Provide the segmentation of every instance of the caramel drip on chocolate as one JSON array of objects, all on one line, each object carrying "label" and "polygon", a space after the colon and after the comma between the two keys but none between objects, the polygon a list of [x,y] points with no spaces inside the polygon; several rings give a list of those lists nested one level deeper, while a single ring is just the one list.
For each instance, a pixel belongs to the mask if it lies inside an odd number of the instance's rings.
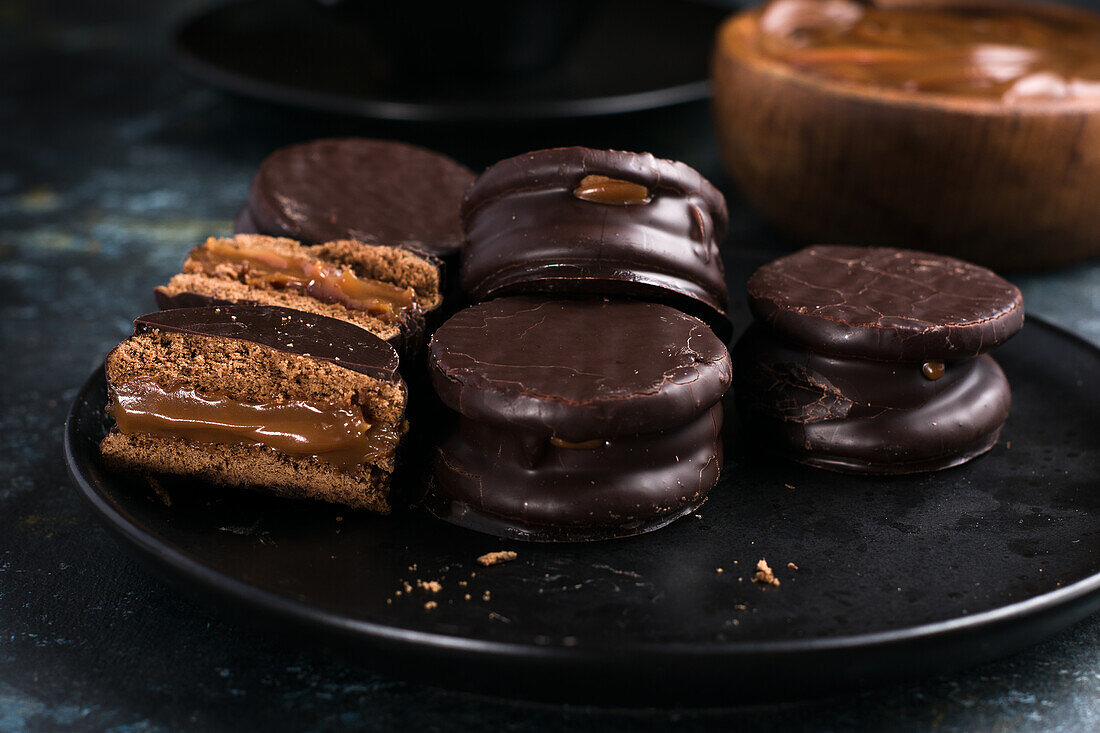
[{"label": "caramel drip on chocolate", "polygon": [[849,0],[776,0],[764,10],[758,21],[761,52],[807,72],[833,79],[909,91],[939,93],[1004,100],[1100,97],[1100,23],[1078,25],[1025,10],[961,8],[878,7]]},{"label": "caramel drip on chocolate", "polygon": [[601,204],[626,206],[648,204],[652,199],[649,191],[645,186],[632,182],[600,175],[593,174],[585,176],[573,191],[573,195],[578,199]]},{"label": "caramel drip on chocolate", "polygon": [[931,381],[935,381],[943,377],[945,373],[945,364],[941,361],[932,361],[923,363],[922,368],[922,373],[925,378]]},{"label": "caramel drip on chocolate", "polygon": [[292,456],[312,456],[348,471],[386,459],[393,455],[400,438],[398,429],[367,422],[360,407],[336,408],[331,405],[306,401],[247,403],[216,395],[203,395],[188,387],[165,388],[151,381],[138,380],[112,386],[112,399],[107,409],[120,432],[181,439],[200,444],[260,444]]},{"label": "caramel drip on chocolate", "polygon": [[286,256],[266,250],[241,247],[215,240],[197,247],[191,252],[187,264],[208,276],[224,275],[228,268],[235,279],[250,286],[294,290],[325,302],[339,304],[350,310],[364,311],[389,323],[395,322],[403,312],[416,306],[416,299],[413,290],[380,281],[360,278],[350,267],[342,268],[307,257]]},{"label": "caramel drip on chocolate", "polygon": [[589,450],[605,447],[606,441],[602,439],[594,439],[578,442],[574,442],[566,441],[556,437],[550,437],[549,442],[556,447],[566,449]]}]

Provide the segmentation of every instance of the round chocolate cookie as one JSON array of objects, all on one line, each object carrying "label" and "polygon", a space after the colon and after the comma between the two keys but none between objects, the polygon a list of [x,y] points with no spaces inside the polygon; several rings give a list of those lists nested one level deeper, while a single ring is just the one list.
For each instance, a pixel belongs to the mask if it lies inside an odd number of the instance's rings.
[{"label": "round chocolate cookie", "polygon": [[771,325],[775,331],[820,353],[885,361],[958,358],[975,355],[1007,340],[1023,326],[1024,312],[1020,290],[988,269],[947,256],[903,249],[845,246],[812,246],[778,259],[756,271],[747,284],[750,308],[757,319]]},{"label": "round chocolate cookie", "polygon": [[498,535],[538,541],[587,540],[631,535],[661,527],[697,507],[717,480],[721,462],[721,398],[731,383],[731,364],[727,349],[702,321],[664,305],[628,300],[547,298],[518,296],[497,299],[459,312],[436,331],[429,348],[429,373],[440,399],[458,414],[457,426],[437,452],[433,512],[451,522]]},{"label": "round chocolate cookie", "polygon": [[502,161],[485,170],[467,194],[462,211],[467,240],[461,271],[462,288],[477,300],[518,292],[567,292],[593,294],[624,294],[668,302],[707,321],[724,336],[728,336],[728,292],[717,244],[726,234],[728,215],[723,195],[699,173],[685,164],[644,154],[574,147],[537,151]]},{"label": "round chocolate cookie", "polygon": [[896,249],[818,246],[783,257],[758,270],[749,281],[749,302],[757,321],[734,346],[737,403],[744,422],[779,451],[803,463],[852,473],[891,474],[936,470],[958,465],[988,450],[995,444],[1012,402],[1008,382],[993,359],[980,353],[1010,338],[1023,325],[1023,307],[1019,289],[988,270],[949,257]]},{"label": "round chocolate cookie", "polygon": [[413,247],[444,258],[460,250],[463,239],[459,213],[462,197],[476,176],[471,170],[446,156],[411,144],[371,139],[345,138],[315,140],[278,149],[264,160],[253,181],[248,198],[248,216],[238,215],[238,224],[271,236],[286,237],[310,244],[352,239],[366,243]]}]

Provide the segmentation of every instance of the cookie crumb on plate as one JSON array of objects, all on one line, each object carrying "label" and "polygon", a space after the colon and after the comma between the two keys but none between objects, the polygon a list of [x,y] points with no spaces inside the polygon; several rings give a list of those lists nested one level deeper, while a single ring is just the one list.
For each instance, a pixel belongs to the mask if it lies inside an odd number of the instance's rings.
[{"label": "cookie crumb on plate", "polygon": [[497,551],[487,553],[478,557],[477,562],[485,567],[512,561],[517,558],[517,553],[513,551]]},{"label": "cookie crumb on plate", "polygon": [[762,584],[776,586],[780,586],[780,581],[775,576],[772,570],[764,558],[757,563],[757,569],[752,581]]}]

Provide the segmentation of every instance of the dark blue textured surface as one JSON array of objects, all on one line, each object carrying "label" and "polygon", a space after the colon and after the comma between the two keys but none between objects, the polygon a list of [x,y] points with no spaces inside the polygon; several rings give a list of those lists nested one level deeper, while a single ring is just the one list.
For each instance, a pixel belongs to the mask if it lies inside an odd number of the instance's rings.
[{"label": "dark blue textured surface", "polygon": [[[64,2],[57,0],[3,0],[0,8],[0,271],[0,444],[0,730],[330,729],[343,727],[530,730],[571,726],[627,731],[668,726],[691,729],[743,726],[766,729],[935,728],[941,730],[1083,730],[1100,728],[1100,619],[1095,618],[1021,656],[956,676],[819,702],[721,711],[616,711],[532,705],[458,695],[383,678],[359,662],[210,610],[146,573],[95,523],[70,486],[60,456],[61,426],[68,403],[108,349],[129,332],[131,317],[152,307],[149,289],[175,271],[188,248],[207,234],[226,232],[258,160],[279,144],[323,135],[356,134],[412,139],[446,151],[473,166],[544,145],[569,143],[641,149],[685,160],[725,184],[714,155],[705,107],[689,108],[627,119],[523,129],[401,127],[311,115],[244,101],[201,87],[172,68],[163,42],[172,19],[202,3]],[[1019,277],[1029,308],[1100,343],[1100,265],[1090,264],[1061,272]],[[746,249],[778,251],[780,246],[747,212],[737,211],[731,241]]]}]

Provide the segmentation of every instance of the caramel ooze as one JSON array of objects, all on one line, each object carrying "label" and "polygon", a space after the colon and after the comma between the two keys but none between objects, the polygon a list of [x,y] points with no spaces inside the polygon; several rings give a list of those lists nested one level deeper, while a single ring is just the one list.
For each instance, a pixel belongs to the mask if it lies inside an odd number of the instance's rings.
[{"label": "caramel ooze", "polygon": [[367,422],[359,407],[337,408],[330,405],[304,401],[245,403],[222,396],[206,396],[186,387],[167,389],[151,381],[137,380],[112,386],[113,398],[108,410],[120,432],[178,438],[198,443],[235,443],[260,444],[293,456],[313,456],[348,470],[392,456],[400,437],[395,429]]},{"label": "caramel ooze", "polygon": [[589,450],[600,448],[606,445],[606,441],[602,439],[594,439],[578,442],[571,442],[555,437],[550,437],[549,441],[553,446],[566,449]]},{"label": "caramel ooze", "polygon": [[237,278],[246,285],[295,290],[325,302],[337,303],[351,310],[360,310],[392,323],[402,312],[415,306],[415,295],[411,290],[380,281],[359,278],[350,268],[341,268],[307,257],[292,257],[261,249],[240,247],[213,240],[194,249],[189,256],[188,263],[198,267],[207,276],[218,276],[219,267],[230,266],[235,268]]},{"label": "caramel ooze", "polygon": [[943,377],[946,372],[946,368],[944,362],[940,361],[930,361],[922,363],[922,374],[931,381],[935,381]]},{"label": "caramel ooze", "polygon": [[1084,97],[1100,96],[1100,23],[1075,25],[1026,10],[982,9],[881,8],[848,0],[775,0],[758,18],[760,52],[800,69],[829,78],[899,89],[1005,99]]},{"label": "caramel ooze", "polygon": [[573,192],[574,196],[579,199],[595,203],[624,206],[648,204],[652,199],[649,190],[643,185],[620,179],[613,178],[601,175],[591,174],[583,178]]}]

